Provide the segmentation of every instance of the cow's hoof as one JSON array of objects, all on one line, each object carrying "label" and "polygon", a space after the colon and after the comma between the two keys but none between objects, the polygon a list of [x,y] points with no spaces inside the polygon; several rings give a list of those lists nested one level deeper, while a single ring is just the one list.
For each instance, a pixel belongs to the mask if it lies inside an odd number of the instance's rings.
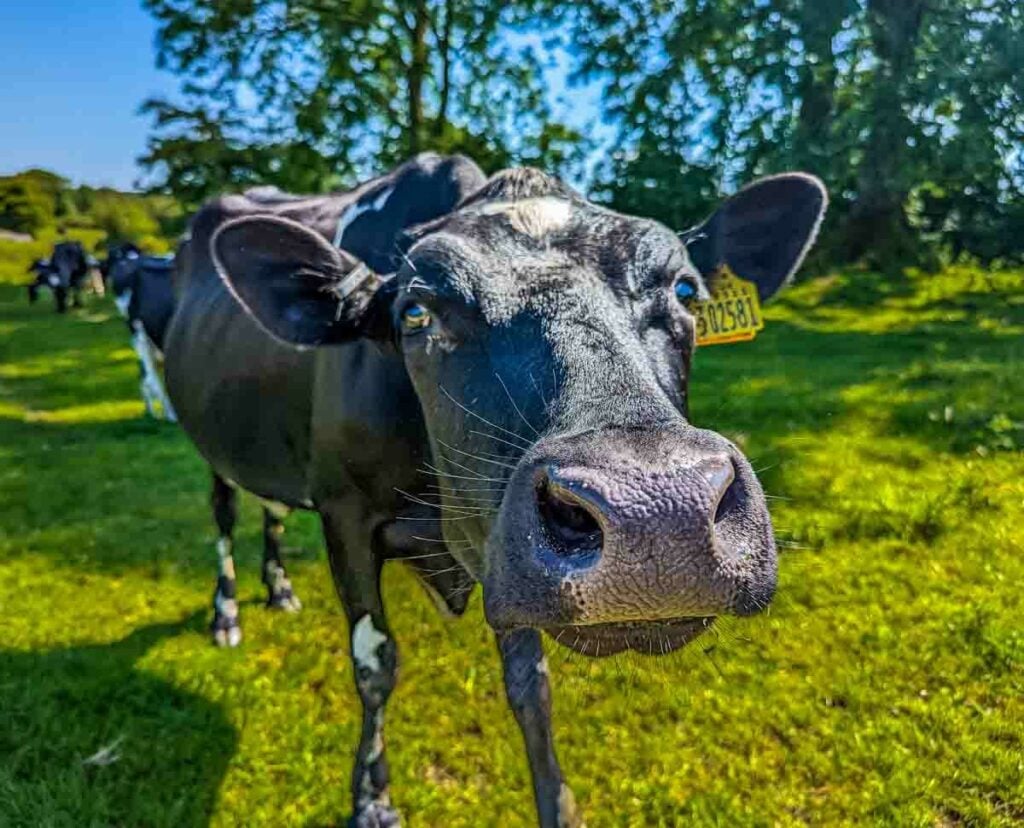
[{"label": "cow's hoof", "polygon": [[290,591],[285,591],[270,595],[267,602],[268,609],[275,609],[293,613],[301,610],[302,606],[301,602],[295,594]]},{"label": "cow's hoof", "polygon": [[349,828],[400,828],[401,822],[399,815],[395,810],[388,806],[375,803],[372,803],[353,816],[349,822]]},{"label": "cow's hoof", "polygon": [[221,647],[236,647],[241,643],[242,637],[242,631],[237,618],[227,618],[223,616],[218,616],[214,621],[212,628],[213,641],[216,646]]}]

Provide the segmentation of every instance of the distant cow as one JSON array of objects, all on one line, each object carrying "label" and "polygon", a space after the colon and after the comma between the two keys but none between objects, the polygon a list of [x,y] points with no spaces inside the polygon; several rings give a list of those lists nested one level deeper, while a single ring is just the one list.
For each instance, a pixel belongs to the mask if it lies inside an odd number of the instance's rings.
[{"label": "distant cow", "polygon": [[27,287],[29,302],[34,303],[38,300],[40,289],[45,288],[54,291],[55,298],[57,295],[56,291],[60,284],[59,276],[56,270],[52,265],[50,259],[35,259],[28,269],[28,273],[33,274],[34,280]]},{"label": "distant cow", "polygon": [[50,259],[36,259],[28,269],[35,277],[34,281],[28,285],[28,293],[30,304],[37,301],[40,289],[47,288],[53,293],[56,310],[61,313],[66,311],[69,294],[75,307],[81,306],[80,292],[89,274],[90,260],[79,242],[62,242],[55,245]]},{"label": "distant cow", "polygon": [[88,277],[91,262],[80,242],[68,241],[56,244],[50,258],[50,269],[57,276],[58,282],[53,288],[57,310],[63,313],[66,309],[66,299],[70,295],[73,307],[82,307],[81,291]]},{"label": "distant cow", "polygon": [[725,201],[705,223],[683,238],[662,225],[595,206],[556,179],[531,169],[508,170],[486,180],[472,161],[423,156],[345,195],[304,200],[226,197],[203,207],[179,256],[179,302],[166,339],[168,388],[185,429],[215,471],[214,506],[221,537],[214,629],[220,643],[237,643],[238,615],[231,548],[236,484],[264,498],[320,513],[335,583],[346,611],[363,721],[352,781],[357,826],[394,826],[383,737],[384,707],[396,681],[397,649],[380,599],[379,576],[385,560],[405,560],[447,608],[461,614],[476,581],[503,660],[507,696],[526,742],[540,824],[548,828],[582,822],[553,750],[548,675],[539,632],[586,655],[603,656],[629,649],[652,654],[670,652],[698,636],[720,615],[751,615],[768,606],[776,586],[776,550],[765,498],[749,462],[731,441],[688,422],[689,374],[695,347],[695,308],[727,269],[754,283],[765,300],[788,282],[813,240],[827,200],[821,182],[800,173],[762,179]]},{"label": "distant cow", "polygon": [[118,309],[126,319],[132,338],[132,345],[138,356],[140,367],[140,389],[148,414],[175,422],[176,415],[161,378],[165,334],[174,309],[172,278],[174,263],[172,257],[145,256],[135,245],[125,245],[112,250],[100,269],[109,285]]}]

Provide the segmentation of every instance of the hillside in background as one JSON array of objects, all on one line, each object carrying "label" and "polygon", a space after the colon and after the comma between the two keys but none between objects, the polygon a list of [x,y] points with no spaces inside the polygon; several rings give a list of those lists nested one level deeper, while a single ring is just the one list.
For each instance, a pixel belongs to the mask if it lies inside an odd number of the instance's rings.
[{"label": "hillside in background", "polygon": [[81,241],[89,252],[101,256],[109,245],[131,240],[149,252],[162,253],[170,251],[184,226],[185,212],[174,198],[164,195],[146,195],[84,185],[76,186],[57,174],[43,169],[32,169],[10,176],[0,177],[0,282],[19,283],[27,280],[27,268],[34,259],[48,256],[54,243],[64,237]]}]

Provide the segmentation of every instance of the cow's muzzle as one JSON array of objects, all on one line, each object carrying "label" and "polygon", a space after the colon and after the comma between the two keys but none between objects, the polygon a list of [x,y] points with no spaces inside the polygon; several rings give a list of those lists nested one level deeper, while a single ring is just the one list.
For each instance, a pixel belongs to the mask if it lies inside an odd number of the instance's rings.
[{"label": "cow's muzzle", "polygon": [[658,429],[610,429],[569,437],[546,438],[531,450],[512,475],[489,544],[484,586],[486,617],[497,630],[529,625],[550,631],[563,643],[594,655],[626,648],[657,652],[676,648],[704,630],[716,615],[749,615],[766,607],[775,592],[776,552],[764,495],[747,459],[722,436],[684,424]]}]

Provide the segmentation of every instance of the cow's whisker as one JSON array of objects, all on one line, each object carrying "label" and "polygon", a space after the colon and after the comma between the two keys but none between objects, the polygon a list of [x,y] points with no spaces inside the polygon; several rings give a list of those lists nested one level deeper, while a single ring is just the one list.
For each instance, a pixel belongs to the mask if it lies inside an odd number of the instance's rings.
[{"label": "cow's whisker", "polygon": [[530,441],[511,431],[493,423],[470,409],[454,398],[443,386],[438,386],[444,395],[466,413],[484,423],[494,429],[526,444],[527,449],[531,445]]},{"label": "cow's whisker", "polygon": [[423,555],[404,556],[393,558],[393,560],[402,561],[411,561],[428,559],[442,557],[451,557],[450,552],[446,551],[440,551],[440,552],[421,554]]},{"label": "cow's whisker", "polygon": [[485,463],[489,463],[507,468],[514,469],[516,465],[505,462],[500,462],[496,460],[491,460],[475,454],[457,448],[443,441],[439,440],[437,442],[444,447],[461,455],[475,459]]},{"label": "cow's whisker", "polygon": [[471,477],[444,472],[429,463],[425,463],[425,469],[419,469],[421,473],[432,476],[442,476],[454,479],[469,480],[479,483],[484,482],[506,483],[508,479],[504,478],[486,477],[478,475]]},{"label": "cow's whisker", "polygon": [[449,545],[456,544],[463,544],[470,545],[473,543],[468,540],[462,540],[448,541],[442,538],[429,538],[414,535],[412,538],[419,541],[431,543],[440,543]]},{"label": "cow's whisker", "polygon": [[509,446],[523,452],[530,446],[524,446],[514,443],[508,441],[499,437],[475,430],[470,429],[468,433],[484,437]]},{"label": "cow's whisker", "polygon": [[538,437],[540,436],[540,432],[533,426],[525,416],[516,403],[505,383],[499,374],[495,371],[495,375],[505,392],[516,413],[529,429]]}]

